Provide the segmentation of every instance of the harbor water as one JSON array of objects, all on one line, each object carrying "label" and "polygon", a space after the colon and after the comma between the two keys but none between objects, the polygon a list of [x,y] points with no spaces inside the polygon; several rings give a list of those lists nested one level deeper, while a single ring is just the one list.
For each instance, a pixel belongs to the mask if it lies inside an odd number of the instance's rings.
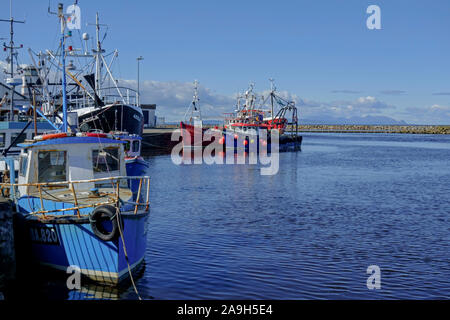
[{"label": "harbor water", "polygon": [[[279,174],[263,177],[259,165],[174,165],[169,155],[148,158],[150,165],[148,174],[151,178],[151,214],[147,224],[147,247],[145,267],[135,280],[140,296],[147,299],[449,299],[450,292],[450,136],[434,135],[359,134],[305,133],[303,139],[302,152],[281,153]],[[16,291],[47,298],[79,299],[88,298],[137,299],[133,287],[113,289],[84,286],[81,291],[65,290],[65,280],[37,280],[31,288],[17,287]],[[381,288],[369,290],[367,286],[367,268],[372,265],[380,266]]]}]

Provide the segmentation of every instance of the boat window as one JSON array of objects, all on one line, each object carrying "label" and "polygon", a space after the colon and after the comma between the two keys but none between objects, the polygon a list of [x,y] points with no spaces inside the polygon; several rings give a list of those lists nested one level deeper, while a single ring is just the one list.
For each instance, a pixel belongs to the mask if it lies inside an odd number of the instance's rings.
[{"label": "boat window", "polygon": [[39,151],[38,160],[38,182],[51,182],[66,181],[66,151]]},{"label": "boat window", "polygon": [[132,152],[139,152],[140,148],[140,141],[138,140],[134,140],[133,143],[132,148]]},{"label": "boat window", "polygon": [[92,155],[93,164],[93,168],[94,172],[104,172],[115,171],[119,170],[119,148],[108,148],[101,150],[93,150]]},{"label": "boat window", "polygon": [[[13,147],[17,147],[17,144],[23,143],[24,142],[26,138],[26,135],[27,134],[23,133],[21,135],[14,144]],[[20,133],[12,133],[11,136],[11,143],[15,140],[17,136],[18,137]]]},{"label": "boat window", "polygon": [[126,152],[130,151],[130,141],[128,140],[123,140],[127,143],[124,144],[124,151]]},{"label": "boat window", "polygon": [[26,154],[22,154],[19,159],[19,175],[21,176],[25,176],[26,174],[28,160],[28,156]]},{"label": "boat window", "polygon": [[5,147],[5,133],[0,133],[0,147]]}]

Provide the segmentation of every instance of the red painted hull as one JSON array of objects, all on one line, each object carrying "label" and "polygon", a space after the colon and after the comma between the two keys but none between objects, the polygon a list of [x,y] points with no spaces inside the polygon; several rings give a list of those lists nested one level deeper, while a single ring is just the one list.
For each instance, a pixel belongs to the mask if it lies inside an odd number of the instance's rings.
[{"label": "red painted hull", "polygon": [[[182,131],[183,143],[183,147],[203,147],[207,146],[210,142],[209,141],[203,142],[203,139],[204,133],[206,129],[200,127],[196,127],[192,125],[184,123],[185,122],[180,122],[180,129],[185,129]],[[194,138],[196,134],[198,135],[197,140],[196,142]]]}]

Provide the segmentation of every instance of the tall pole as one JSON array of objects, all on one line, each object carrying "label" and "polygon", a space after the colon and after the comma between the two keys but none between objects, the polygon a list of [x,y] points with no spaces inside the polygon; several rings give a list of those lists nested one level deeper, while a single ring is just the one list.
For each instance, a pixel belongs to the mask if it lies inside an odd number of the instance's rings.
[{"label": "tall pole", "polygon": [[38,135],[37,128],[37,122],[36,105],[35,92],[33,89],[32,94],[33,112],[34,131],[34,133],[35,137],[36,136]]},{"label": "tall pole", "polygon": [[60,19],[61,27],[61,48],[62,54],[61,52],[62,76],[62,94],[63,102],[62,100],[63,106],[63,123],[62,130],[63,132],[67,132],[67,101],[66,88],[67,84],[66,79],[66,75],[65,52],[65,17],[63,11],[63,4],[60,3],[58,6],[58,15]]},{"label": "tall pole", "polygon": [[95,80],[96,78],[95,85],[95,90],[99,97],[100,95],[100,90],[101,64],[100,57],[101,51],[101,47],[99,35],[100,31],[99,16],[97,11],[96,16],[96,39],[97,44],[96,61],[96,75]]},{"label": "tall pole", "polygon": [[272,78],[268,80],[271,82],[271,113],[272,123],[274,119],[274,103],[273,99],[274,91],[276,90],[274,84],[274,79],[273,80]]},{"label": "tall pole", "polygon": [[11,16],[10,23],[10,72],[12,81],[11,88],[11,93],[10,102],[11,100],[10,107],[10,121],[13,121],[14,113],[14,93],[15,89],[14,80],[14,67],[13,62],[14,56],[13,49],[14,45],[13,36],[14,32],[13,31],[13,25],[14,25],[12,17]]},{"label": "tall pole", "polygon": [[142,56],[139,56],[137,59],[137,105],[140,106],[140,61],[144,59]]},{"label": "tall pole", "polygon": [[13,26],[14,28],[14,23],[25,23],[25,21],[14,20],[12,16],[12,3],[10,0],[10,19],[0,19],[1,22],[9,22],[10,24],[10,43],[8,47],[5,43],[3,45],[5,49],[8,48],[9,50],[10,73],[11,77],[10,92],[11,97],[10,98],[10,111],[9,120],[13,122],[14,113],[13,115],[14,109],[14,94],[15,90],[14,75],[14,50],[20,48],[22,48],[22,46],[16,47],[14,47],[14,33]]}]

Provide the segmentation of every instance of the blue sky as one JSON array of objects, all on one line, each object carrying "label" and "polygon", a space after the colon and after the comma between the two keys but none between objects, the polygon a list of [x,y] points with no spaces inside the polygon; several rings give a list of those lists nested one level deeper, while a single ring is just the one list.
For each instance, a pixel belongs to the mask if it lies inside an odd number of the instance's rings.
[{"label": "blue sky", "polygon": [[[109,49],[117,48],[120,52],[120,67],[118,77],[132,81],[136,78],[136,57],[142,55],[145,59],[141,65],[143,95],[148,101],[160,104],[159,113],[169,119],[178,117],[191,98],[191,82],[197,78],[202,86],[206,110],[210,110],[212,114],[232,110],[232,95],[248,86],[249,82],[255,82],[258,92],[269,88],[268,78],[275,78],[278,88],[304,104],[303,114],[310,117],[383,115],[413,123],[450,123],[450,2],[445,0],[423,1],[339,0],[315,1],[283,0],[276,1],[254,0],[133,1],[79,0],[84,28],[86,22],[95,22],[95,12],[100,11],[101,22],[109,25],[108,37],[104,45]],[[34,49],[54,48],[58,30],[55,17],[47,15],[48,1],[14,0],[13,5],[13,17],[21,19],[26,17],[27,24],[16,26],[16,41]],[[367,30],[366,25],[366,8],[373,3],[381,8],[382,30]],[[2,23],[0,37],[8,37],[8,24]],[[10,10],[3,10],[0,18],[8,18]],[[56,9],[57,1],[52,0],[51,5]],[[67,6],[74,1],[62,1]]]}]

